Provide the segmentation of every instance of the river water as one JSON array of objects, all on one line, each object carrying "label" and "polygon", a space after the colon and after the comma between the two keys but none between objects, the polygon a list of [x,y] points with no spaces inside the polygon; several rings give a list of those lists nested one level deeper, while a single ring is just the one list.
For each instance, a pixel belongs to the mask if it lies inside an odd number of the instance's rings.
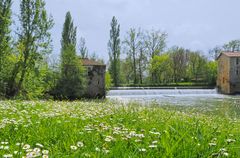
[{"label": "river water", "polygon": [[239,100],[240,96],[233,96],[218,94],[216,89],[139,89],[135,90],[113,90],[109,91],[107,97],[111,100],[115,100],[120,101],[125,103],[132,102],[138,102],[146,104],[155,103],[163,104],[165,105],[169,104],[174,105],[184,105],[188,106],[201,105],[203,104],[206,105],[210,104],[214,102],[222,102],[222,101],[231,99],[232,100]]}]

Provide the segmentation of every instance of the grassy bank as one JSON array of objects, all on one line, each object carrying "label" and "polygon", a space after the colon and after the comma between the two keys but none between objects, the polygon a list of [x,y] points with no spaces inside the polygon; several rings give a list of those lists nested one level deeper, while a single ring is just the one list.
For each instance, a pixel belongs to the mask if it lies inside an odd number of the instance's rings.
[{"label": "grassy bank", "polygon": [[32,101],[28,102],[18,101],[2,101],[0,104],[0,155],[18,157],[27,156],[55,157],[59,158],[70,157],[166,157],[240,157],[240,122],[237,103],[231,102],[226,102],[208,107],[178,107],[168,106],[160,107],[156,105],[145,107],[136,104],[132,104],[123,106],[118,103],[104,102],[70,102]]}]

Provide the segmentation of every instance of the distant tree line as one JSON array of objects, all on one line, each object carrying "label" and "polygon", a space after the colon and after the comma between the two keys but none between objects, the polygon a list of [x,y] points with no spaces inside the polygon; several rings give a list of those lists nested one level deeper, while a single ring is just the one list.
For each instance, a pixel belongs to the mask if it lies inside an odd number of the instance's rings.
[{"label": "distant tree line", "polygon": [[[96,53],[90,53],[86,45],[86,41],[82,36],[77,43],[77,29],[71,16],[70,11],[66,13],[65,21],[63,27],[61,42],[60,60],[53,63],[49,57],[52,51],[52,40],[50,31],[54,25],[53,18],[46,12],[44,0],[20,0],[20,14],[17,22],[13,24],[12,16],[12,0],[0,0],[0,98],[24,98],[28,99],[37,98],[45,98],[54,97],[58,99],[77,99],[84,96],[87,81],[86,72],[79,58],[89,58],[103,62]],[[134,85],[150,85],[154,86],[167,84],[188,82],[191,83],[203,83],[215,85],[217,65],[213,59],[222,51],[239,51],[240,47],[239,40],[231,41],[225,45],[216,47],[210,51],[211,59],[200,52],[187,49],[175,46],[167,50],[166,40],[168,36],[166,32],[155,30],[146,31],[141,29],[131,28],[127,32],[124,39],[120,39],[120,24],[114,16],[110,25],[108,46],[109,60],[107,64],[108,71],[106,73],[106,86],[108,90],[111,86]]]},{"label": "distant tree line", "polygon": [[[213,86],[216,84],[217,72],[217,63],[215,60],[222,51],[229,51],[233,52],[240,51],[240,40],[234,40],[227,43],[222,46],[217,46],[210,50],[207,55],[200,51],[194,51],[176,46],[168,48],[166,42],[168,34],[159,30],[153,30],[147,31],[134,28],[130,28],[127,32],[124,39],[120,42],[120,24],[117,23],[116,17],[113,17],[111,25],[111,33],[117,30],[116,36],[111,36],[111,41],[117,42],[109,46],[109,52],[110,60],[109,69],[113,82],[112,86],[152,86],[176,84],[197,85],[209,85]],[[112,50],[112,46],[115,46],[116,50]],[[116,65],[117,69],[113,69],[113,65]],[[113,61],[113,57],[115,57]]]}]

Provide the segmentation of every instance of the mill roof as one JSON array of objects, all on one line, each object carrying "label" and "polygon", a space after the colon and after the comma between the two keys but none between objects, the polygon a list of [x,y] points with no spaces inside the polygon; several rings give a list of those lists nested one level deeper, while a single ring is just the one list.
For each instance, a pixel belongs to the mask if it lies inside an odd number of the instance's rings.
[{"label": "mill roof", "polygon": [[217,60],[218,58],[219,60],[220,56],[224,55],[228,57],[240,57],[240,52],[223,52],[218,56]]},{"label": "mill roof", "polygon": [[99,62],[86,58],[83,59],[81,59],[83,65],[86,66],[104,66],[106,65]]}]

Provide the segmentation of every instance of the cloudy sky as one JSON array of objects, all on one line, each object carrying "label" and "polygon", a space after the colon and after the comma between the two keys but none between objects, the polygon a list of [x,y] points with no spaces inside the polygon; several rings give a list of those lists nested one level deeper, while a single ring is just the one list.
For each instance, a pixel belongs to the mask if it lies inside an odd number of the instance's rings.
[{"label": "cloudy sky", "polygon": [[[239,10],[240,2],[239,0],[46,0],[47,9],[54,19],[55,25],[52,31],[53,35],[54,54],[59,54],[62,28],[66,12],[70,11],[73,17],[75,25],[78,27],[78,38],[83,37],[85,38],[90,52],[96,52],[100,58],[108,59],[107,46],[109,35],[110,23],[113,16],[116,16],[121,26],[121,38],[123,39],[127,30],[133,27],[149,30],[153,29],[165,31],[168,33],[167,43],[168,47],[175,45],[181,46],[195,50],[201,50],[207,53],[209,49],[217,45],[220,45],[234,39],[240,39],[240,14]],[[13,11],[17,14],[18,10],[19,0],[14,1]]]}]

